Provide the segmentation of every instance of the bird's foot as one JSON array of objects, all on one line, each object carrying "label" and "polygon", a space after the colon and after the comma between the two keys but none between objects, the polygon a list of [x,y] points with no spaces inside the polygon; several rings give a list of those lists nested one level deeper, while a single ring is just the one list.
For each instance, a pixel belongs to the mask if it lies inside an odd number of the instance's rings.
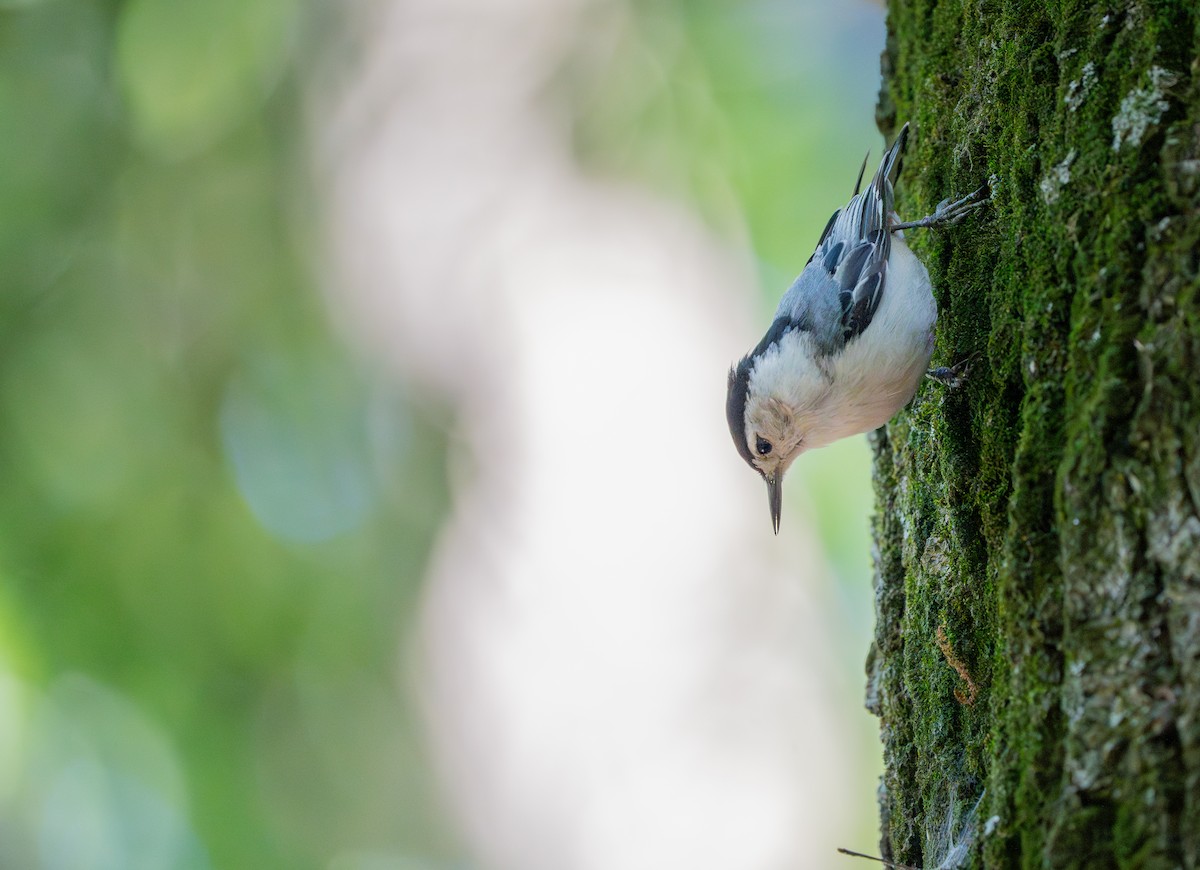
[{"label": "bird's foot", "polygon": [[933,214],[916,221],[892,223],[889,230],[895,231],[913,228],[939,228],[958,224],[969,214],[986,203],[990,198],[991,191],[989,184],[985,184],[977,190],[955,201],[946,199],[939,203]]},{"label": "bird's foot", "polygon": [[958,389],[966,382],[973,357],[969,357],[952,366],[932,369],[926,372],[926,377],[938,382],[950,389]]}]

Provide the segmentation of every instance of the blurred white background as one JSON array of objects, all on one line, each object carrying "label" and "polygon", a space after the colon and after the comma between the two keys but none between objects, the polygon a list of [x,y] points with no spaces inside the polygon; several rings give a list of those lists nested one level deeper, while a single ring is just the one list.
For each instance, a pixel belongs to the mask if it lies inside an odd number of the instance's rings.
[{"label": "blurred white background", "polygon": [[[457,424],[447,459],[455,503],[427,575],[415,671],[440,776],[471,851],[485,868],[785,868],[833,860],[835,846],[874,841],[874,727],[859,703],[869,601],[865,449],[861,442],[805,457],[792,481],[782,534],[772,537],[762,483],[736,457],[722,416],[726,366],[755,342],[767,320],[757,280],[770,276],[769,298],[803,265],[824,219],[850,195],[861,151],[878,140],[869,130],[882,38],[882,11],[869,7],[767,3],[656,8],[608,0],[433,0],[371,6],[359,12],[354,62],[314,115],[335,256],[327,292],[346,329],[403,378],[449,399]],[[759,263],[735,176],[760,152],[770,156],[785,253],[778,262]],[[822,478],[849,498],[855,589],[839,591],[820,534]],[[705,51],[746,53],[744,76],[761,77],[765,92],[719,78],[722,60],[696,57]],[[773,125],[736,104],[743,98],[760,105],[779,98],[782,120]],[[578,140],[591,129],[598,141],[591,156]],[[839,610],[843,597],[861,612]]]}]

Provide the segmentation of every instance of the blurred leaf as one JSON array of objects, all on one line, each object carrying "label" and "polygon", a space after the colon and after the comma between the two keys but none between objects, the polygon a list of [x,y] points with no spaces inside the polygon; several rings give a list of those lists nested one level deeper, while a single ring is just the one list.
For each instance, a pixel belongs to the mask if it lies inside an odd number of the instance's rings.
[{"label": "blurred leaf", "polygon": [[[110,168],[120,153],[119,125],[115,119],[115,102],[106,89],[107,22],[100,3],[59,0],[0,15],[0,261],[5,264],[0,276],[0,305],[18,307],[53,281],[70,262],[94,200],[104,192]],[[6,317],[0,328],[11,325]]]},{"label": "blurred leaf", "polygon": [[39,865],[48,870],[159,870],[203,870],[209,866],[207,855],[187,820],[185,785],[175,753],[165,734],[128,699],[94,681],[75,673],[59,679],[40,702],[31,733],[35,750],[28,756],[37,799],[26,808],[33,814]]},{"label": "blurred leaf", "polygon": [[257,519],[274,534],[287,541],[308,542],[322,541],[360,526],[376,501],[368,455],[367,411],[361,388],[349,371],[311,354],[304,356],[263,353],[257,356],[229,385],[222,400],[220,423],[223,444],[240,490]]},{"label": "blurred leaf", "polygon": [[279,79],[291,40],[297,6],[294,0],[205,0],[201,2],[178,2],[174,0],[132,0],[122,8],[118,29],[116,66],[137,139],[150,151],[171,159],[193,154],[209,145],[261,104]]}]

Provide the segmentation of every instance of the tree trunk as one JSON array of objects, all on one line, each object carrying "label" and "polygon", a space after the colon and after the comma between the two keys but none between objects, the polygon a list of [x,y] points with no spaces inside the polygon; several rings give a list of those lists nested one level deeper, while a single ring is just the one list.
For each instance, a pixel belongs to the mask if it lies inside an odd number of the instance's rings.
[{"label": "tree trunk", "polygon": [[957,391],[928,383],[903,415],[875,434],[877,629],[868,665],[868,707],[880,717],[886,767],[880,794],[884,856],[916,866],[1195,868],[1200,862],[1200,284],[1200,14],[1192,2],[978,2],[892,0],[878,122],[888,136],[909,120],[913,132],[899,186],[898,211],[910,220],[994,177],[993,202],[953,229],[907,234],[932,274],[940,310],[935,366],[972,358],[969,381]]}]

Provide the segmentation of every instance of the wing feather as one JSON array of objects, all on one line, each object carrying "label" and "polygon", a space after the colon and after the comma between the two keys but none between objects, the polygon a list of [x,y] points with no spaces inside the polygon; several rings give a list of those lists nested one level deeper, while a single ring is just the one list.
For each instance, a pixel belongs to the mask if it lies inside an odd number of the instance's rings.
[{"label": "wing feather", "polygon": [[834,213],[821,238],[813,257],[833,276],[841,307],[844,340],[853,339],[869,326],[886,288],[886,266],[891,247],[888,225],[894,202],[893,186],[898,174],[909,128],[906,124],[882,159],[879,167],[867,188],[853,197],[845,207]]},{"label": "wing feather", "polygon": [[789,330],[800,329],[809,332],[815,343],[827,353],[836,353],[869,327],[887,288],[887,261],[890,254],[889,222],[893,204],[893,189],[908,131],[907,124],[885,154],[870,184],[831,216],[808,263],[781,300],[772,326],[759,349],[763,350]]}]

